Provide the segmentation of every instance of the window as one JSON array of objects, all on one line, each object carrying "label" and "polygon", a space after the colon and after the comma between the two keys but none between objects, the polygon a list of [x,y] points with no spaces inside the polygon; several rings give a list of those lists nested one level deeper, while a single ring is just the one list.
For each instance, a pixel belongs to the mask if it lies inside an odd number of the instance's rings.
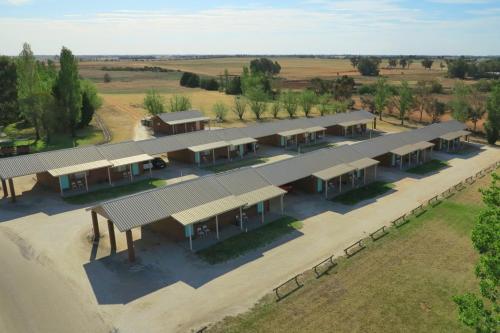
[{"label": "window", "polygon": [[117,172],[122,172],[127,171],[127,165],[120,165],[122,166],[118,166],[113,169]]}]

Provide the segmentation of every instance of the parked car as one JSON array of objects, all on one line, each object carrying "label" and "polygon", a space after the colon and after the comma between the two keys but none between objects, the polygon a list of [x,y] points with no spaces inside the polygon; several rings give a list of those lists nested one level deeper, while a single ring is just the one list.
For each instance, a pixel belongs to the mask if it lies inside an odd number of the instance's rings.
[{"label": "parked car", "polygon": [[166,165],[165,161],[161,158],[159,157],[157,157],[152,160],[153,169],[162,169],[166,167]]}]

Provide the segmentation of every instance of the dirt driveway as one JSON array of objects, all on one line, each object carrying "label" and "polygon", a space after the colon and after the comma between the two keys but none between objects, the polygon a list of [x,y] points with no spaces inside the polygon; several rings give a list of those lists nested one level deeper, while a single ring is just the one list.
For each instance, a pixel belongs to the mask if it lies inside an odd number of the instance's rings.
[{"label": "dirt driveway", "polygon": [[486,148],[473,156],[455,155],[449,160],[451,167],[426,177],[415,177],[396,171],[383,172],[383,176],[394,180],[396,187],[392,193],[354,207],[348,207],[325,201],[317,195],[291,195],[285,202],[285,213],[305,219],[303,229],[285,236],[273,244],[226,263],[212,266],[205,263],[179,245],[171,243],[157,236],[141,237],[140,232],[134,234],[138,262],[131,266],[126,262],[125,236],[117,233],[118,255],[110,256],[105,220],[99,221],[104,235],[98,246],[93,246],[88,240],[91,228],[90,215],[83,208],[64,204],[56,195],[21,199],[16,207],[5,200],[0,202],[0,260],[2,267],[0,274],[0,331],[17,332],[108,332],[115,327],[121,332],[185,332],[247,309],[275,286],[332,254],[340,255],[345,247],[440,192],[498,160],[498,149]]}]

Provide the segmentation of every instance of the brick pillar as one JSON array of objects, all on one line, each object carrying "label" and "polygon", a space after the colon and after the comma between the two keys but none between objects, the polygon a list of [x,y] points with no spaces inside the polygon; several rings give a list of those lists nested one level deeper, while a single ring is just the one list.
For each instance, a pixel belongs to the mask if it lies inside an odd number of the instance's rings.
[{"label": "brick pillar", "polygon": [[111,249],[114,251],[116,251],[116,239],[115,237],[114,226],[112,221],[108,220],[107,222],[108,226],[108,230],[109,234]]},{"label": "brick pillar", "polygon": [[6,197],[8,197],[8,193],[7,184],[5,180],[3,178],[1,181],[4,197],[3,195],[4,199]]},{"label": "brick pillar", "polygon": [[133,243],[132,232],[131,230],[127,230],[126,233],[127,244],[128,252],[128,258],[129,262],[134,262],[135,260],[134,244]]},{"label": "brick pillar", "polygon": [[13,179],[11,178],[8,180],[10,189],[11,196],[11,200],[13,203],[16,202],[16,197],[13,181]]},{"label": "brick pillar", "polygon": [[98,222],[97,213],[93,211],[91,211],[92,220],[94,236],[93,240],[95,241],[99,239],[100,237],[99,227]]}]

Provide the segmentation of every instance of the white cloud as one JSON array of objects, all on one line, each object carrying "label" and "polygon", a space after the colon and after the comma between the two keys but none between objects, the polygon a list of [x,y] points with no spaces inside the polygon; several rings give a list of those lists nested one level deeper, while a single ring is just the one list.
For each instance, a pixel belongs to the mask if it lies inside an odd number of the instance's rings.
[{"label": "white cloud", "polygon": [[31,1],[32,0],[4,0],[3,2],[7,4],[13,5],[16,6],[22,5],[27,3]]}]

